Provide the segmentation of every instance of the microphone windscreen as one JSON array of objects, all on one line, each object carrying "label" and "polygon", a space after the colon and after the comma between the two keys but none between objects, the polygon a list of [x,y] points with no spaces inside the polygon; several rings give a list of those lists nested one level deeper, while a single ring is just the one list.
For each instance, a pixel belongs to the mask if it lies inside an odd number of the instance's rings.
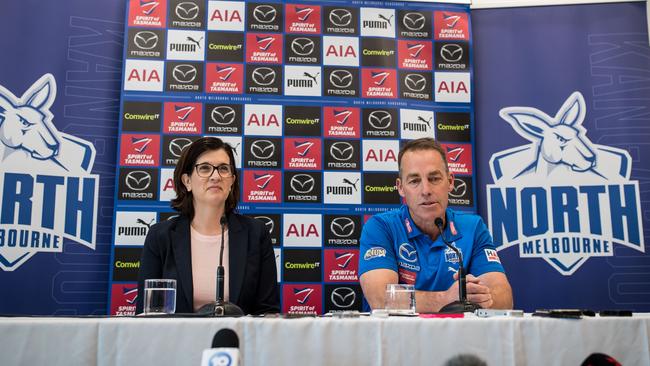
[{"label": "microphone windscreen", "polygon": [[232,329],[225,328],[218,331],[214,336],[212,343],[212,348],[239,348],[239,340],[237,335]]},{"label": "microphone windscreen", "polygon": [[442,227],[443,225],[443,220],[439,217],[434,220],[434,225],[435,223],[436,227]]},{"label": "microphone windscreen", "polygon": [[617,360],[610,356],[602,353],[593,353],[587,357],[580,366],[622,366]]},{"label": "microphone windscreen", "polygon": [[225,226],[227,221],[225,214],[224,216],[222,216],[220,220],[220,224],[223,226]]}]

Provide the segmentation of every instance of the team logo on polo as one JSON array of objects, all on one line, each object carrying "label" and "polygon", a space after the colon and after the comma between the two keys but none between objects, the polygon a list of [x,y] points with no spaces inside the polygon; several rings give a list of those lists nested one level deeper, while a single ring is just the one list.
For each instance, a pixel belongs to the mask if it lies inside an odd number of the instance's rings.
[{"label": "team logo on polo", "polygon": [[418,254],[416,249],[413,244],[407,243],[401,243],[398,248],[398,265],[402,268],[408,270],[418,272],[420,269],[418,258]]},{"label": "team logo on polo", "polygon": [[[246,12],[244,2],[230,1],[218,1],[210,0],[208,3],[208,19],[207,21],[209,30],[232,31],[244,32],[244,21]],[[221,35],[225,35],[227,33],[221,33]]]},{"label": "team logo on polo", "polygon": [[115,232],[114,230],[115,245],[144,245],[144,240],[150,228],[156,221],[156,214],[153,212],[132,212],[116,211]]},{"label": "team logo on polo", "polygon": [[343,216],[339,215],[325,215],[325,244],[329,246],[359,246],[359,239],[362,225],[361,222],[361,217],[357,215],[347,215]]},{"label": "team logo on polo", "polygon": [[262,222],[265,226],[268,232],[272,242],[273,246],[280,246],[281,235],[280,214],[258,213],[247,215],[252,217]]},{"label": "team logo on polo", "polygon": [[149,27],[162,28],[166,23],[166,15],[165,11],[167,7],[167,0],[141,0],[137,1],[129,1],[129,14],[128,25],[132,27]]},{"label": "team logo on polo", "polygon": [[285,8],[286,21],[285,22],[285,29],[286,33],[317,34],[321,32],[321,6],[307,5],[287,4]]},{"label": "team logo on polo", "polygon": [[205,12],[204,1],[194,0],[170,0],[169,9],[169,22],[171,27],[178,28],[204,28],[205,24]]},{"label": "team logo on polo", "polygon": [[164,55],[165,47],[165,32],[161,30],[157,30],[153,29],[149,30],[143,29],[135,29],[131,28],[128,32],[128,37],[129,41],[127,51],[128,57],[161,59]]},{"label": "team logo on polo", "polygon": [[315,138],[284,138],[284,166],[285,170],[322,170],[322,162],[321,158],[322,154],[321,139]]},{"label": "team logo on polo", "polygon": [[468,23],[468,14],[464,13],[441,11],[434,11],[434,36],[435,40],[469,40]]},{"label": "team logo on polo", "polygon": [[279,138],[252,138],[246,137],[244,140],[244,159],[247,167],[270,168],[279,168],[281,163],[280,161],[281,157],[281,148],[280,150],[281,143]]},{"label": "team logo on polo", "polygon": [[396,70],[392,69],[384,69],[362,68],[362,93],[363,97],[372,98],[397,98],[397,79]]},{"label": "team logo on polo", "polygon": [[166,62],[166,90],[171,92],[178,91],[199,92],[203,92],[203,63],[175,62]]},{"label": "team logo on polo", "polygon": [[431,31],[432,27],[431,20],[431,12],[424,12],[409,10],[398,10],[398,20],[397,24],[398,34],[399,38],[431,38]]},{"label": "team logo on polo", "polygon": [[253,31],[262,31],[281,32],[283,29],[283,10],[281,4],[250,3],[247,3],[247,18],[248,30]]},{"label": "team logo on polo", "polygon": [[147,168],[119,168],[118,199],[127,200],[157,200],[158,177],[156,169]]},{"label": "team logo on polo", "polygon": [[471,138],[470,121],[470,114],[465,112],[436,112],[436,137],[442,141],[465,142],[470,142]]},{"label": "team logo on polo", "polygon": [[123,104],[121,119],[122,119],[122,130],[125,131],[148,132],[160,132],[161,120],[161,104],[157,102],[125,101]]},{"label": "team logo on polo", "polygon": [[[322,285],[310,284],[282,284],[282,297],[283,299],[282,312],[292,314],[322,314]],[[304,281],[304,280],[296,277],[295,281]],[[319,261],[318,270],[320,274],[320,263]],[[307,265],[311,266],[314,263],[309,262]],[[298,256],[298,254],[291,254],[294,256]],[[282,272],[286,274],[286,270]],[[282,277],[286,281],[286,277]],[[285,258],[285,265],[287,263]],[[285,251],[285,257],[287,252]],[[295,262],[289,262],[293,264]]]},{"label": "team logo on polo", "polygon": [[245,108],[245,113],[244,117],[245,125],[245,134],[248,135],[275,136],[282,136],[282,128],[281,124],[282,118],[282,106],[278,105],[265,105],[247,104]]},{"label": "team logo on polo", "polygon": [[240,63],[244,61],[244,37],[242,33],[207,32],[207,54],[206,59],[209,61],[234,62]]},{"label": "team logo on polo", "polygon": [[394,38],[395,36],[395,24],[396,22],[394,9],[374,8],[361,8],[361,12],[360,16],[361,20],[361,36],[383,37]]},{"label": "team logo on polo", "polygon": [[417,70],[432,70],[432,43],[428,41],[410,40],[398,40],[398,62],[399,68]]},{"label": "team logo on polo", "polygon": [[125,166],[155,166],[159,165],[159,158],[160,136],[156,135],[122,134],[121,138],[120,153],[120,165]]},{"label": "team logo on polo", "polygon": [[258,66],[256,67],[247,67],[247,78],[246,84],[248,93],[257,94],[282,94],[282,66]]},{"label": "team logo on polo", "polygon": [[199,138],[198,136],[190,136],[168,135],[163,135],[162,153],[163,155],[163,165],[170,166],[175,166],[180,158],[182,153],[191,143]]},{"label": "team logo on polo", "polygon": [[243,194],[242,194],[244,202],[271,203],[277,203],[281,202],[281,175],[280,171],[266,170],[245,170],[243,180]]},{"label": "team logo on polo", "polygon": [[187,103],[165,102],[164,107],[165,114],[164,121],[163,132],[173,134],[202,134],[202,103]]},{"label": "team logo on polo", "polygon": [[469,68],[469,47],[467,42],[436,42],[435,47],[436,70],[445,71],[467,71]]},{"label": "team logo on polo", "polygon": [[563,275],[571,275],[591,257],[609,257],[614,255],[614,244],[622,245],[644,253],[643,220],[639,197],[638,181],[630,180],[632,158],[626,150],[593,143],[582,125],[588,113],[582,93],[573,92],[554,116],[534,108],[517,106],[501,109],[500,116],[513,127],[514,131],[531,142],[492,154],[490,162],[494,184],[487,186],[489,226],[499,251],[517,244],[521,258],[542,258]]},{"label": "team logo on polo", "polygon": [[354,282],[358,281],[359,249],[324,249],[325,275],[325,282]]},{"label": "team logo on polo", "polygon": [[285,106],[284,113],[284,132],[285,136],[321,136],[321,107],[299,106]]},{"label": "team logo on polo", "polygon": [[168,30],[167,39],[167,59],[172,60],[182,60],[201,61],[204,59],[205,45],[205,32],[201,31],[179,30]]},{"label": "team logo on polo", "polygon": [[314,64],[320,64],[322,59],[321,54],[321,42],[320,37],[314,37],[299,35],[287,35],[285,38],[285,63]]},{"label": "team logo on polo", "polygon": [[210,63],[206,64],[206,87],[205,89],[207,93],[232,94],[243,94],[243,64]]},{"label": "team logo on polo", "polygon": [[397,172],[393,173],[364,173],[363,176],[363,203],[372,204],[400,204],[400,198],[395,183],[397,176]]},{"label": "team logo on polo", "polygon": [[328,96],[351,97],[357,97],[359,94],[359,79],[358,68],[329,67],[324,67],[324,94]]},{"label": "team logo on polo", "polygon": [[455,175],[452,189],[448,195],[449,204],[459,206],[473,206],[473,196],[472,181],[471,177],[464,177],[457,175]]},{"label": "team logo on polo", "polygon": [[363,132],[364,137],[393,138],[397,138],[398,124],[397,109],[389,108],[382,108],[380,109],[363,109]]},{"label": "team logo on polo", "polygon": [[434,111],[427,110],[400,109],[400,135],[402,139],[416,139],[424,137],[434,137],[434,127],[435,123],[434,118]]},{"label": "team logo on polo", "polygon": [[323,61],[324,65],[341,66],[352,66],[359,67],[359,41],[357,37],[346,37],[324,36],[323,39],[323,48],[324,52]]},{"label": "team logo on polo", "polygon": [[467,144],[455,144],[443,143],[442,145],[446,152],[449,171],[454,174],[459,174],[472,175],[472,156],[471,145]]},{"label": "team logo on polo", "polygon": [[364,140],[363,145],[363,167],[364,171],[397,171],[398,169],[397,159],[399,148],[399,140]]},{"label": "team logo on polo", "polygon": [[135,60],[127,59],[125,63],[125,71],[124,90],[129,91],[155,91],[160,92],[163,88],[162,79],[164,72],[164,61]]},{"label": "team logo on polo", "polygon": [[345,311],[354,310],[361,311],[362,307],[362,300],[363,296],[359,285],[347,284],[345,285],[325,285],[325,312],[338,311]]},{"label": "team logo on polo", "polygon": [[282,50],[283,46],[282,41],[282,35],[278,34],[266,34],[248,33],[246,36],[246,61],[249,63],[267,63],[278,64],[282,63]]},{"label": "team logo on polo", "polygon": [[284,196],[285,202],[304,203],[318,203],[322,202],[321,194],[322,190],[322,178],[320,173],[304,172],[285,172],[284,177]]},{"label": "team logo on polo", "polygon": [[286,247],[292,247],[296,246],[301,247],[322,247],[322,216],[317,214],[283,214],[283,245]]},{"label": "team logo on polo", "polygon": [[338,140],[326,139],[324,148],[325,166],[326,169],[341,170],[360,170],[360,144],[359,140]]},{"label": "team logo on polo", "polygon": [[452,73],[436,72],[434,76],[435,82],[435,102],[445,102],[470,103],[470,73]]},{"label": "team logo on polo", "polygon": [[423,72],[401,71],[399,72],[400,88],[400,96],[405,99],[426,100],[432,100],[432,85],[431,81],[432,77],[431,73]]},{"label": "team logo on polo", "polygon": [[211,134],[229,134],[240,135],[242,132],[242,105],[236,104],[205,104],[205,114],[204,118],[205,124],[205,132]]},{"label": "team logo on polo", "polygon": [[361,43],[361,63],[363,66],[382,67],[395,67],[396,63],[395,58],[396,51],[395,40],[388,40],[377,38],[362,38]]},{"label": "team logo on polo", "polygon": [[324,134],[327,137],[356,138],[360,137],[360,117],[359,108],[353,107],[330,107],[326,106],[323,109],[325,123]]},{"label": "team logo on polo", "polygon": [[324,203],[329,204],[361,204],[361,174],[358,172],[326,172],[324,174]]},{"label": "team logo on polo", "polygon": [[321,67],[315,66],[292,66],[288,65],[285,66],[284,83],[284,94],[290,96],[321,96],[322,80]]},{"label": "team logo on polo", "polygon": [[5,271],[14,271],[38,252],[62,253],[64,239],[69,239],[94,250],[96,236],[99,176],[91,173],[94,164],[95,148],[91,142],[58,131],[52,122],[54,116],[50,111],[56,96],[56,79],[50,74],[45,74],[35,82],[19,97],[0,85],[0,176],[0,258],[0,267]]},{"label": "team logo on polo", "polygon": [[114,250],[113,273],[113,281],[136,281],[140,265],[140,256],[143,249],[139,247],[115,247]]},{"label": "team logo on polo", "polygon": [[324,6],[324,33],[327,34],[358,35],[359,9],[357,8],[350,8],[334,6]]}]

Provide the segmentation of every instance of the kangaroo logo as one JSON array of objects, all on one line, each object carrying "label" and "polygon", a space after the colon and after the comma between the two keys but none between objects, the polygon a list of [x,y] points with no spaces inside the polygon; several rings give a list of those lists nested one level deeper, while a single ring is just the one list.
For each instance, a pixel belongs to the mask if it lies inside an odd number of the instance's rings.
[{"label": "kangaroo logo", "polygon": [[590,257],[613,256],[613,244],[620,244],[644,252],[644,246],[638,181],[630,181],[631,158],[628,152],[622,149],[593,143],[587,136],[587,130],[582,126],[587,113],[585,100],[580,92],[573,92],[555,115],[551,116],[535,108],[518,106],[502,108],[499,114],[516,132],[531,143],[494,153],[489,161],[494,184],[487,186],[489,226],[499,251],[518,244],[521,258],[542,258],[562,274],[571,275]]},{"label": "kangaroo logo", "polygon": [[56,81],[52,74],[45,74],[35,82],[19,98],[0,84],[0,163],[2,167],[0,172],[0,268],[6,271],[13,271],[38,252],[62,252],[64,238],[76,241],[94,250],[95,246],[98,181],[98,176],[90,174],[94,162],[95,150],[91,143],[58,131],[52,122],[53,116],[50,110],[56,96]]}]

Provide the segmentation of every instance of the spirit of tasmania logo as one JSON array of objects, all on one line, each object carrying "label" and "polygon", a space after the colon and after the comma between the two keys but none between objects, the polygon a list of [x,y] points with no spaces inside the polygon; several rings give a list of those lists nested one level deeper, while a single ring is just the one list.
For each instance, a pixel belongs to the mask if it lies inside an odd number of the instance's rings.
[{"label": "spirit of tasmania logo", "polygon": [[582,126],[586,113],[585,101],[581,93],[575,91],[566,101],[554,117],[533,108],[516,106],[502,109],[499,115],[510,124],[517,133],[532,143],[494,153],[489,161],[494,184],[487,186],[489,225],[499,251],[518,244],[520,258],[542,258],[563,275],[570,276],[591,257],[608,257],[614,254],[613,245],[618,244],[644,252],[644,242],[638,182],[630,180],[631,158],[627,151],[609,146],[594,144],[586,135],[586,129]]},{"label": "spirit of tasmania logo", "polygon": [[62,252],[64,238],[73,240],[94,250],[95,246],[98,190],[99,178],[91,173],[95,156],[94,146],[89,142],[58,131],[52,123],[53,116],[50,110],[56,95],[56,83],[52,74],[45,74],[38,80],[19,98],[0,84],[0,178],[0,268],[6,271],[14,271],[38,252]]}]

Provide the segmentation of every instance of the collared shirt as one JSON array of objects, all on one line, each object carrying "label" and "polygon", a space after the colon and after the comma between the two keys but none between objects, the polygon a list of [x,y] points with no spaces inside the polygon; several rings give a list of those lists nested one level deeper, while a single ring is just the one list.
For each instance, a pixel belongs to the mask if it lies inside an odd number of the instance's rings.
[{"label": "collared shirt", "polygon": [[[359,275],[374,269],[389,269],[398,273],[399,283],[414,284],[416,290],[433,291],[445,291],[454,283],[453,276],[459,268],[457,255],[445,245],[440,235],[434,241],[414,224],[407,206],[403,204],[401,208],[375,215],[369,219],[363,227],[360,243]],[[447,225],[442,234],[449,243],[459,249],[463,258],[463,265],[467,273],[477,276],[490,272],[504,272],[489,232],[481,217],[477,215],[457,211],[447,208],[446,213]]]}]

